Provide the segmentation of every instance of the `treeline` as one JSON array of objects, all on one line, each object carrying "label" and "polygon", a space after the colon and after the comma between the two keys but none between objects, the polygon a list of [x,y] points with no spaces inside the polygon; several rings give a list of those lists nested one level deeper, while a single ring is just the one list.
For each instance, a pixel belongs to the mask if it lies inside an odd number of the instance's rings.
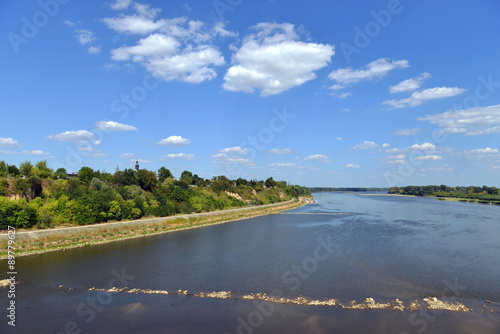
[{"label": "treeline", "polygon": [[420,196],[448,197],[453,198],[459,198],[476,200],[482,203],[493,203],[500,202],[500,188],[484,186],[483,187],[473,186],[464,187],[464,186],[451,187],[444,185],[436,186],[438,185],[430,185],[428,186],[417,186],[395,187],[389,188],[388,193],[391,194],[396,194]]},{"label": "treeline", "polygon": [[96,171],[89,167],[82,167],[76,177],[69,177],[64,168],[54,171],[47,167],[46,161],[34,164],[23,162],[19,168],[9,165],[7,171],[5,162],[0,161],[0,229],[5,229],[10,225],[15,227],[28,228],[34,226],[40,228],[56,226],[62,224],[77,224],[82,225],[139,218],[148,216],[161,217],[182,213],[204,212],[229,208],[275,203],[310,194],[307,188],[276,181],[271,177],[264,181],[239,179],[230,180],[224,176],[216,176],[209,180],[185,170],[178,179],[174,178],[171,172],[163,166],[156,172],[143,169],[138,170],[126,169],[113,174]]},{"label": "treeline", "polygon": [[311,192],[357,192],[378,191],[386,191],[389,189],[385,188],[373,188],[353,187],[310,187]]}]

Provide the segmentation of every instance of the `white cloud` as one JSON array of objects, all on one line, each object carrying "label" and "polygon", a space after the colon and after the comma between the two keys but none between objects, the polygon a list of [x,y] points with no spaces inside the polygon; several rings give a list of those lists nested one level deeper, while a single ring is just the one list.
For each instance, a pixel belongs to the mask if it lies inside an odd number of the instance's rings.
[{"label": "white cloud", "polygon": [[333,96],[337,97],[341,99],[348,98],[346,97],[353,95],[349,92],[331,92],[330,95]]},{"label": "white cloud", "polygon": [[95,38],[92,31],[86,29],[82,29],[80,30],[75,30],[76,34],[76,37],[80,44],[84,45],[90,43],[95,40]]},{"label": "white cloud", "polygon": [[95,124],[96,129],[102,130],[105,131],[139,131],[136,127],[120,123],[113,121],[97,121]]},{"label": "white cloud", "polygon": [[23,154],[38,155],[50,155],[50,153],[45,152],[41,150],[34,150],[30,151],[24,150],[22,152]]},{"label": "white cloud", "polygon": [[190,144],[192,142],[191,141],[187,139],[180,136],[168,136],[170,137],[161,140],[156,144],[161,145],[173,147],[186,146]]},{"label": "white cloud", "polygon": [[397,100],[387,100],[382,103],[390,106],[394,109],[409,107],[414,107],[420,105],[424,102],[428,100],[446,98],[455,96],[461,94],[467,90],[461,88],[455,87],[436,87],[418,91],[412,93],[410,97],[405,99]]},{"label": "white cloud", "polygon": [[132,2],[131,0],[116,0],[116,2],[112,4],[110,4],[110,7],[114,10],[123,10],[128,8]]},{"label": "white cloud", "polygon": [[124,153],[120,155],[120,158],[123,159],[132,159],[136,156],[132,153]]},{"label": "white cloud", "polygon": [[406,158],[406,154],[400,154],[396,155],[390,155],[384,158],[380,159],[381,160],[388,164],[399,164],[404,163]]},{"label": "white cloud", "polygon": [[296,164],[292,163],[270,163],[272,164],[268,164],[267,167],[284,167],[291,168],[296,166]]},{"label": "white cloud", "polygon": [[382,148],[387,148],[391,146],[391,145],[387,143],[383,143]]},{"label": "white cloud", "polygon": [[69,20],[65,20],[63,23],[69,27],[74,27],[75,25],[75,23]]},{"label": "white cloud", "polygon": [[311,155],[305,158],[304,157],[304,161],[314,161],[324,163],[330,162],[330,160],[327,156],[319,154],[315,154],[317,155]]},{"label": "white cloud", "polygon": [[88,51],[89,54],[98,54],[101,50],[101,46],[93,46],[89,47],[87,51]]},{"label": "white cloud", "polygon": [[226,148],[219,150],[220,153],[225,154],[238,154],[243,155],[247,154],[248,150],[247,148],[243,148],[238,146],[234,147]]},{"label": "white cloud", "polygon": [[455,155],[466,159],[473,160],[483,160],[498,159],[500,162],[500,153],[498,149],[494,149],[489,147],[487,147],[483,149],[479,149],[465,150],[461,152],[456,153]]},{"label": "white cloud", "polygon": [[345,167],[348,168],[360,168],[360,166],[356,164],[352,163],[348,163],[350,164],[346,164]]},{"label": "white cloud", "polygon": [[[219,31],[205,31],[203,22],[189,20],[184,17],[161,21],[157,26],[153,25],[145,34],[156,30],[160,31],[139,40],[135,46],[124,46],[111,50],[111,59],[119,61],[128,61],[139,62],[153,75],[165,81],[179,80],[191,83],[200,83],[206,80],[212,80],[218,75],[212,67],[225,64],[222,54],[216,47],[206,43],[215,35],[221,33],[222,26],[218,25]],[[148,18],[142,18],[149,22]]]},{"label": "white cloud", "polygon": [[256,164],[251,160],[239,157],[229,156],[223,153],[215,156],[212,156],[216,158],[213,163],[217,165],[246,165],[251,166]]},{"label": "white cloud", "polygon": [[329,74],[328,78],[336,81],[337,83],[330,88],[335,90],[343,88],[348,84],[355,83],[362,81],[379,79],[387,75],[392,70],[398,68],[404,68],[409,67],[408,60],[393,60],[391,61],[387,58],[380,58],[368,64],[365,69],[353,70],[351,67],[334,70]]},{"label": "white cloud", "polygon": [[394,134],[396,135],[409,136],[416,135],[423,129],[418,128],[414,128],[412,129],[403,129],[394,131]]},{"label": "white cloud", "polygon": [[49,139],[61,141],[88,141],[94,138],[94,134],[93,133],[86,130],[79,130],[77,131],[67,131],[59,134],[53,135],[52,134],[47,137]]},{"label": "white cloud", "polygon": [[291,154],[292,152],[292,150],[288,148],[283,149],[279,149],[275,148],[268,151],[269,153],[279,155],[284,155]]},{"label": "white cloud", "polygon": [[413,159],[416,161],[431,161],[442,160],[442,156],[436,155],[424,155],[426,156],[422,156],[416,157]]},{"label": "white cloud", "polygon": [[424,79],[432,77],[430,73],[424,72],[418,77],[410,79],[405,80],[393,86],[390,86],[390,93],[396,93],[413,91],[419,88]]},{"label": "white cloud", "polygon": [[337,137],[336,140],[341,141],[343,141],[343,138],[341,137]]},{"label": "white cloud", "polygon": [[384,152],[394,154],[405,154],[418,151],[422,152],[427,155],[430,155],[442,153],[449,152],[453,151],[453,149],[444,147],[437,147],[434,144],[426,142],[426,143],[419,144],[415,144],[411,146],[404,148],[396,148],[388,149]]},{"label": "white cloud", "polygon": [[278,94],[316,78],[315,71],[327,66],[335,52],[333,45],[326,44],[308,43],[300,41],[293,24],[287,23],[280,24],[274,23],[260,23],[253,27],[256,32],[246,37],[240,49],[234,48],[235,52],[232,58],[233,65],[227,71],[224,78],[224,89],[231,91],[241,91],[249,93],[253,93],[255,89],[261,90],[260,95],[265,96]]},{"label": "white cloud", "polygon": [[19,141],[12,139],[14,138],[0,138],[0,147],[9,148],[19,148],[22,146],[17,142]]},{"label": "white cloud", "polygon": [[440,114],[428,115],[416,119],[423,121],[428,121],[432,124],[437,124],[442,128],[441,132],[449,134],[454,133],[464,133],[469,136],[490,134],[495,133],[500,133],[500,105],[495,105],[491,106],[470,108],[456,111],[448,111]]},{"label": "white cloud", "polygon": [[174,154],[170,154],[162,156],[159,160],[176,159],[180,159],[188,161],[192,161],[197,159],[196,158],[194,154],[181,153],[178,153]]},{"label": "white cloud", "polygon": [[237,33],[229,31],[225,29],[225,24],[222,22],[217,22],[214,27],[214,29],[215,33],[223,37],[237,37],[238,35]]},{"label": "white cloud", "polygon": [[19,152],[4,150],[0,150],[0,154],[4,154],[8,155],[19,154]]},{"label": "white cloud", "polygon": [[375,143],[370,141],[365,141],[364,143],[360,144],[357,145],[351,148],[351,150],[361,150],[372,149],[377,147],[379,146]]}]

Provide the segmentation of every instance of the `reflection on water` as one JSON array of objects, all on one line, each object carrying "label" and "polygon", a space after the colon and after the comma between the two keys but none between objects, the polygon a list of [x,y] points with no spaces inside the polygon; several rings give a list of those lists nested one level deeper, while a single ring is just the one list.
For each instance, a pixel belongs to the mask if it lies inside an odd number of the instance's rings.
[{"label": "reflection on water", "polygon": [[[35,328],[48,332],[61,332],[67,322],[75,322],[83,332],[109,332],[110,328],[119,328],[121,332],[219,332],[269,332],[359,332],[382,333],[418,332],[426,324],[426,333],[451,332],[466,332],[473,324],[484,333],[497,333],[500,296],[500,284],[499,207],[420,198],[365,196],[335,193],[319,193],[314,196],[319,202],[292,210],[285,214],[277,214],[203,228],[33,256],[18,259],[19,325],[29,333]],[[462,305],[472,312],[451,314],[443,304],[426,317],[420,313],[432,303],[441,301],[453,305]],[[369,306],[388,304],[389,310],[399,305],[396,299],[404,305],[405,311],[371,310]],[[189,292],[164,295],[139,292],[144,291],[179,291]],[[302,302],[279,304],[268,296]],[[365,308],[360,314],[338,306]],[[230,291],[230,298],[220,299],[217,294]],[[411,313],[411,303],[416,301],[420,305]],[[335,301],[335,307],[326,307]]]}]

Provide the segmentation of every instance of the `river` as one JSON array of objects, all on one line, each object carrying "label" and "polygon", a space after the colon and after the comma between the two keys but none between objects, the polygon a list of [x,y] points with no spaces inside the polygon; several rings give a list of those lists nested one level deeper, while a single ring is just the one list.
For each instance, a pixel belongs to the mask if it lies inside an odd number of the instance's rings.
[{"label": "river", "polygon": [[[318,204],[310,204],[287,212],[195,229],[19,258],[16,263],[18,283],[16,287],[16,328],[8,327],[5,314],[0,325],[0,333],[351,333],[500,333],[500,206],[441,201],[425,198],[363,196],[353,193],[315,193]],[[430,296],[450,306],[458,306],[467,312],[448,311],[446,306],[431,311],[425,300]],[[7,305],[7,288],[1,288],[0,305]],[[419,305],[411,312],[412,301]],[[6,268],[6,260],[0,268]]]}]

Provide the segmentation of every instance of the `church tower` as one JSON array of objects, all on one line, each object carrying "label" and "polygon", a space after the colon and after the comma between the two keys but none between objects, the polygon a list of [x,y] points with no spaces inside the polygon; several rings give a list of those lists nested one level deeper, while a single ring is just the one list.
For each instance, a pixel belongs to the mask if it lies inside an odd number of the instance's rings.
[{"label": "church tower", "polygon": [[139,165],[138,161],[136,161],[135,170],[138,171],[139,171]]}]

